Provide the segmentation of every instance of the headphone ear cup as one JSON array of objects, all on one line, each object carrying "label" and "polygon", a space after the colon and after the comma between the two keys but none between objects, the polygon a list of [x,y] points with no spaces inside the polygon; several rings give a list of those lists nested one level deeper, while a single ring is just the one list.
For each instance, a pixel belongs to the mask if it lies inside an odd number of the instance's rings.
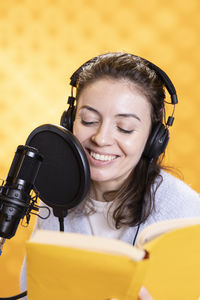
[{"label": "headphone ear cup", "polygon": [[153,129],[147,141],[143,154],[146,157],[152,159],[152,158],[156,158],[165,151],[166,148],[169,140],[169,131],[160,121]]},{"label": "headphone ear cup", "polygon": [[61,115],[60,125],[72,132],[73,130],[73,124],[75,117],[75,107],[73,106],[69,106],[69,108],[63,112],[62,117]]}]

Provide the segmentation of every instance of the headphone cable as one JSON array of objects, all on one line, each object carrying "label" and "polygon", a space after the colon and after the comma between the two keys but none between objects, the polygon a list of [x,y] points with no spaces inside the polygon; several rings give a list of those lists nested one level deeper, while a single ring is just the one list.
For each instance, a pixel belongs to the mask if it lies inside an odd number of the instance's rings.
[{"label": "headphone cable", "polygon": [[136,232],[134,237],[132,245],[135,246],[135,244],[139,231],[140,227],[142,223],[142,217],[144,205],[145,200],[146,188],[148,182],[150,167],[153,161],[153,158],[152,158],[148,161],[148,165],[145,179],[145,186],[143,190],[141,199],[142,201],[142,205],[140,217],[140,220],[137,226]]}]

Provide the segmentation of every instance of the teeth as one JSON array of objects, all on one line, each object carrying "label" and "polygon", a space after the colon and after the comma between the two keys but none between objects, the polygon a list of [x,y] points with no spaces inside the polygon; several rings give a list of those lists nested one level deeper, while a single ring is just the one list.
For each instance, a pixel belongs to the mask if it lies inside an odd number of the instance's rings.
[{"label": "teeth", "polygon": [[110,161],[116,158],[116,156],[106,155],[101,155],[97,153],[91,151],[90,154],[94,159],[104,161]]}]

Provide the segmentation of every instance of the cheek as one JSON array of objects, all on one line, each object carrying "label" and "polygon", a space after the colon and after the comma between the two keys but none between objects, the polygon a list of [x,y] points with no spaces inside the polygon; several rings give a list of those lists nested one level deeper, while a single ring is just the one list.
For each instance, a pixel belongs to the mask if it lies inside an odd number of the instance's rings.
[{"label": "cheek", "polygon": [[121,148],[126,155],[134,155],[141,156],[145,147],[147,139],[148,139],[148,134],[142,135],[138,134],[138,135],[128,139],[126,141],[122,141],[120,142]]},{"label": "cheek", "polygon": [[88,134],[84,127],[82,126],[81,125],[78,121],[75,121],[73,127],[73,132],[74,136],[78,139],[81,144],[88,138]]},{"label": "cheek", "polygon": [[78,126],[77,121],[74,121],[73,127],[73,131],[74,137],[75,135],[77,139],[81,142],[82,138],[82,132],[80,126]]}]

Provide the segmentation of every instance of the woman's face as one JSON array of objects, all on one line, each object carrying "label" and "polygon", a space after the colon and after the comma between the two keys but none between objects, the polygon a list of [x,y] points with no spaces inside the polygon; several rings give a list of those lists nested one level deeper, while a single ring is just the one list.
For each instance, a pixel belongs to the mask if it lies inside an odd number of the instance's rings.
[{"label": "woman's face", "polygon": [[146,98],[132,83],[127,80],[119,80],[104,78],[99,79],[85,87],[80,94],[78,101],[76,116],[73,127],[73,133],[80,141],[86,153],[89,162],[91,174],[91,178],[94,182],[105,183],[112,189],[120,186],[137,164],[143,152],[151,127],[151,108],[150,104]]}]

